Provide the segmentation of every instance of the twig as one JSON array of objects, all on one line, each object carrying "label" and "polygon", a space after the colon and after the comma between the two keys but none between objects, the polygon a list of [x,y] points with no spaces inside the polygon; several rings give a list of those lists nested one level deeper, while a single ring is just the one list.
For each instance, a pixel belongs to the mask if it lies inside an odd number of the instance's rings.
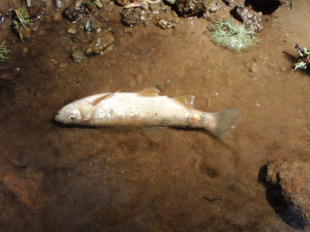
[{"label": "twig", "polygon": [[26,0],[27,4],[28,9],[30,6],[31,8],[31,0]]}]

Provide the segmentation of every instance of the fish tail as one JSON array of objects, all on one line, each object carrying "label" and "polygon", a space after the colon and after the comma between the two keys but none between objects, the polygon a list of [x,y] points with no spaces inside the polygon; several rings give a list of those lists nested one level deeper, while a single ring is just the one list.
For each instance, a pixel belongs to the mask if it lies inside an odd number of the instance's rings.
[{"label": "fish tail", "polygon": [[232,123],[238,119],[240,117],[241,113],[241,109],[235,108],[231,109],[225,110],[224,111],[220,111],[212,113],[212,116],[215,118],[216,124],[214,127],[210,128],[210,126],[205,126],[205,128],[222,141],[227,144],[231,142],[232,136],[231,127]]}]

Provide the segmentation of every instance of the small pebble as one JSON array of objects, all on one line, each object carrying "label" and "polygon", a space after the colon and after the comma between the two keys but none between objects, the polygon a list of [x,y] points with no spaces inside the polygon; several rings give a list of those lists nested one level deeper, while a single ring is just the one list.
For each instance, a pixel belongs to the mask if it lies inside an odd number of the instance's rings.
[{"label": "small pebble", "polygon": [[281,67],[281,71],[284,72],[288,71],[287,70],[287,67]]},{"label": "small pebble", "polygon": [[110,65],[115,65],[119,62],[115,59],[110,59],[109,61]]},{"label": "small pebble", "polygon": [[257,64],[256,63],[252,63],[251,67],[249,69],[250,72],[256,73],[257,71]]},{"label": "small pebble", "polygon": [[56,13],[52,15],[52,20],[55,22],[57,22],[61,20],[62,18],[62,16],[58,13]]},{"label": "small pebble", "polygon": [[45,22],[47,23],[51,23],[52,21],[52,17],[50,15],[46,15],[48,16],[45,16]]},{"label": "small pebble", "polygon": [[73,42],[78,43],[80,42],[80,39],[76,37],[73,37],[72,40]]},{"label": "small pebble", "polygon": [[170,85],[172,81],[170,79],[166,79],[168,80],[165,80],[165,84],[168,85]]},{"label": "small pebble", "polygon": [[64,7],[64,6],[63,2],[59,0],[55,0],[54,3],[56,7],[56,8],[60,9]]},{"label": "small pebble", "polygon": [[50,62],[53,64],[57,64],[58,62],[58,61],[54,59],[50,59]]},{"label": "small pebble", "polygon": [[22,51],[23,54],[27,54],[29,50],[27,49],[29,48],[24,47],[22,50]]},{"label": "small pebble", "polygon": [[11,75],[9,73],[5,73],[0,75],[0,79],[11,79]]},{"label": "small pebble", "polygon": [[31,34],[31,29],[27,27],[26,29],[25,27],[23,31],[24,39],[26,39],[30,38]]},{"label": "small pebble", "polygon": [[131,55],[131,58],[129,59],[133,60],[137,60],[138,58],[139,57],[135,55]]},{"label": "small pebble", "polygon": [[69,28],[71,29],[68,29],[68,33],[71,34],[76,34],[77,32],[77,30],[73,28]]},{"label": "small pebble", "polygon": [[131,69],[128,70],[130,74],[135,75],[136,75],[136,70],[131,68]]},{"label": "small pebble", "polygon": [[80,49],[77,49],[73,51],[71,55],[72,58],[74,62],[79,63],[84,63],[86,60],[86,58],[84,54]]},{"label": "small pebble", "polygon": [[136,86],[136,81],[135,80],[131,80],[129,83],[129,86],[132,88]]},{"label": "small pebble", "polygon": [[125,32],[123,33],[132,33],[133,29],[134,28],[129,27],[125,27],[123,31]]},{"label": "small pebble", "polygon": [[136,77],[137,82],[142,82],[144,78],[141,74],[138,74]]},{"label": "small pebble", "polygon": [[39,36],[43,36],[45,33],[45,31],[43,30],[39,30],[37,34]]},{"label": "small pebble", "polygon": [[68,65],[68,63],[60,63],[59,66],[61,68],[66,68]]}]

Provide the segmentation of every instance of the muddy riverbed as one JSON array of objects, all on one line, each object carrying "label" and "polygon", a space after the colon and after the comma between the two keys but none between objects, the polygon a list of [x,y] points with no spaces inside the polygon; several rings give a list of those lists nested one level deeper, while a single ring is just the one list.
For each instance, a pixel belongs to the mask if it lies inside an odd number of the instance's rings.
[{"label": "muddy riverbed", "polygon": [[[292,226],[284,222],[267,199],[265,186],[259,182],[259,172],[263,165],[280,158],[296,158],[308,162],[310,151],[310,123],[309,119],[310,79],[309,73],[290,69],[298,56],[293,46],[297,41],[301,46],[310,48],[310,26],[305,20],[309,14],[310,6],[307,0],[294,1],[294,8],[282,7],[272,14],[263,16],[264,29],[259,35],[259,43],[247,51],[237,52],[222,48],[214,44],[208,35],[208,21],[203,18],[182,18],[174,29],[163,30],[155,25],[144,26],[140,25],[127,29],[120,22],[120,15],[115,13],[108,25],[115,39],[114,48],[106,54],[90,57],[82,64],[73,62],[71,57],[72,37],[66,32],[72,23],[65,20],[46,23],[41,32],[22,42],[16,40],[16,35],[3,28],[0,32],[0,42],[5,41],[11,58],[0,64],[0,133],[0,231],[239,231],[299,231]],[[242,108],[243,114],[232,126],[234,145],[227,146],[205,131],[171,128],[163,130],[163,138],[158,140],[138,128],[111,127],[97,128],[66,127],[55,123],[52,118],[61,107],[72,101],[95,93],[116,91],[135,92],[150,86],[157,86],[162,94],[170,97],[195,94],[195,108],[207,111],[217,111],[232,108]]]}]

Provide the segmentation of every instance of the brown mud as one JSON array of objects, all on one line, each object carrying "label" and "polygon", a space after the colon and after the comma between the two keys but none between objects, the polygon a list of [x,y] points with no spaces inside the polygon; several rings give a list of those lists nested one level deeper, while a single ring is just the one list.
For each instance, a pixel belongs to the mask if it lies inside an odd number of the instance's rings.
[{"label": "brown mud", "polygon": [[[266,188],[257,180],[260,167],[271,161],[280,158],[296,158],[307,161],[310,153],[310,123],[309,119],[310,73],[290,70],[297,56],[294,46],[295,42],[309,48],[310,26],[305,20],[309,14],[310,6],[307,0],[294,1],[293,9],[279,9],[272,16],[264,15],[264,31],[259,35],[260,43],[246,51],[238,53],[216,46],[207,35],[207,21],[201,18],[182,18],[174,30],[164,30],[152,25],[146,27],[138,25],[125,33],[118,14],[111,24],[116,40],[114,50],[102,56],[91,57],[85,64],[74,64],[70,58],[70,37],[66,32],[70,23],[63,20],[48,24],[41,35],[22,42],[14,43],[13,34],[2,32],[0,38],[7,41],[10,59],[1,64],[4,68],[0,70],[0,212],[0,231],[225,231],[298,231],[282,220],[266,199]],[[53,122],[54,114],[64,105],[72,101],[95,93],[121,90],[131,92],[155,85],[161,90],[161,95],[176,96],[191,94],[196,96],[195,108],[207,111],[216,111],[239,107],[244,112],[233,128],[235,146],[226,146],[210,134],[199,130],[166,129],[162,141],[155,141],[137,128],[88,128],[64,127]]]}]

